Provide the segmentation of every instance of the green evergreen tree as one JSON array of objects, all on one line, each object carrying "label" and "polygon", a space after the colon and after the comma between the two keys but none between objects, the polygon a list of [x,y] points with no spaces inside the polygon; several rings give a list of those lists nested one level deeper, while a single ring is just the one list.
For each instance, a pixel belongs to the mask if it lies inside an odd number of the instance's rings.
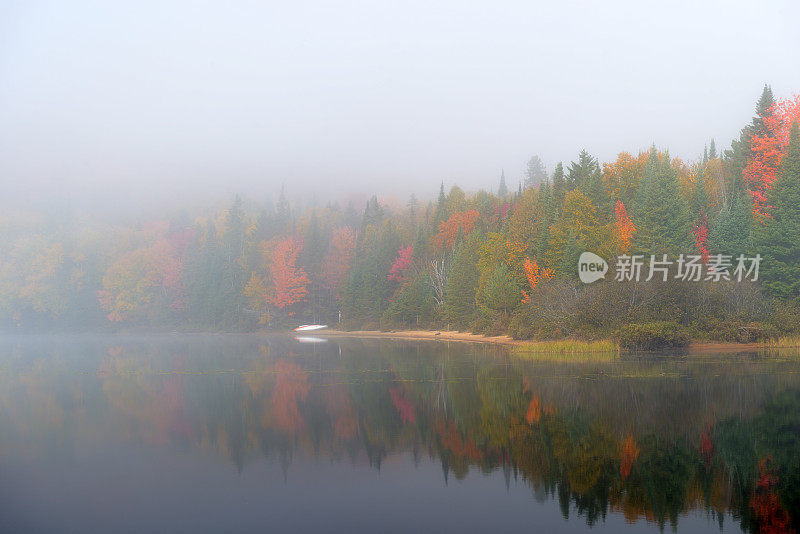
[{"label": "green evergreen tree", "polygon": [[420,325],[429,323],[433,317],[434,309],[434,298],[433,289],[424,276],[417,276],[407,285],[398,291],[384,314],[384,319],[388,324],[416,327]]},{"label": "green evergreen tree", "polygon": [[537,208],[540,213],[541,222],[539,230],[539,237],[535,246],[535,253],[543,253],[547,248],[550,238],[550,228],[555,222],[558,216],[558,207],[553,188],[547,180],[540,185],[539,194],[537,200]]},{"label": "green evergreen tree", "polygon": [[606,193],[602,178],[602,173],[598,161],[585,150],[582,150],[579,155],[578,162],[572,162],[568,170],[567,182],[569,189],[579,189],[590,199],[597,210],[598,216],[600,220],[605,221],[609,220],[612,215],[612,210],[611,199]]},{"label": "green evergreen tree", "polygon": [[478,284],[479,272],[475,260],[474,251],[467,240],[461,240],[456,246],[453,256],[451,268],[446,282],[443,308],[445,319],[458,329],[467,328],[475,318],[476,310],[476,292]]},{"label": "green evergreen tree", "polygon": [[367,322],[380,322],[393,290],[393,284],[388,280],[387,276],[401,243],[396,227],[391,221],[386,221],[379,227],[372,225],[367,227],[359,244],[354,264],[348,273],[342,300],[342,309],[343,319],[349,324],[357,325]]},{"label": "green evergreen tree", "polygon": [[736,256],[750,250],[753,223],[752,210],[749,194],[745,192],[738,192],[728,204],[724,205],[712,224],[709,234],[710,249],[712,253]]},{"label": "green evergreen tree", "polygon": [[545,166],[541,159],[538,155],[534,155],[527,163],[525,174],[525,188],[540,186],[548,177],[547,171]]},{"label": "green evergreen tree", "polygon": [[498,195],[502,200],[508,196],[508,190],[505,179],[504,170],[501,170],[501,174],[500,181],[498,189]]},{"label": "green evergreen tree", "polygon": [[637,229],[634,242],[634,250],[638,253],[647,255],[675,254],[691,250],[692,244],[690,229],[690,219],[688,209],[680,193],[677,176],[671,165],[668,152],[662,157],[656,170],[651,167],[655,164],[650,160],[659,159],[653,149],[646,168],[644,189],[642,201],[637,211]]},{"label": "green evergreen tree", "polygon": [[755,234],[755,252],[762,255],[761,270],[764,286],[775,296],[786,299],[800,300],[800,127],[795,120],[791,127],[788,151],[781,164],[779,175],[768,195],[768,201],[772,207],[772,218],[762,225],[757,226]]},{"label": "green evergreen tree", "polygon": [[440,190],[434,215],[433,228],[434,232],[438,231],[439,223],[447,219],[446,206],[446,197],[443,182],[441,182],[440,186]]},{"label": "green evergreen tree", "polygon": [[552,187],[554,204],[557,210],[562,204],[567,191],[567,184],[564,172],[563,164],[562,162],[558,162],[554,170],[552,180]]},{"label": "green evergreen tree", "polygon": [[751,122],[740,131],[739,138],[732,141],[731,148],[725,152],[724,157],[726,164],[726,187],[732,198],[746,190],[742,174],[744,169],[751,154],[750,141],[752,136],[756,133],[763,133],[763,118],[767,116],[770,108],[775,102],[770,85],[765,85],[760,96],[755,109],[756,113]]},{"label": "green evergreen tree", "polygon": [[276,233],[279,234],[290,232],[291,220],[291,210],[286,198],[284,185],[282,183],[278,202],[276,206],[276,215],[275,219],[276,227]]},{"label": "green evergreen tree", "polygon": [[692,215],[696,218],[708,213],[709,198],[704,175],[704,165],[700,165],[697,171],[697,176],[692,197],[691,206],[690,206]]},{"label": "green evergreen tree", "polygon": [[478,296],[478,301],[483,305],[492,310],[505,312],[509,312],[519,304],[521,300],[521,289],[518,284],[517,279],[505,263],[498,263],[493,268],[485,285]]}]

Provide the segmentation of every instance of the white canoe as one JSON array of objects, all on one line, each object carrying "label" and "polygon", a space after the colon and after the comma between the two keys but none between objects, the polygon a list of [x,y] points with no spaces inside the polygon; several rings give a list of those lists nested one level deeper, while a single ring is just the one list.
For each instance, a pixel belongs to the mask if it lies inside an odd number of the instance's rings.
[{"label": "white canoe", "polygon": [[318,330],[322,329],[327,328],[327,325],[323,325],[315,324],[313,325],[301,325],[294,329],[294,331],[298,332],[302,332]]}]

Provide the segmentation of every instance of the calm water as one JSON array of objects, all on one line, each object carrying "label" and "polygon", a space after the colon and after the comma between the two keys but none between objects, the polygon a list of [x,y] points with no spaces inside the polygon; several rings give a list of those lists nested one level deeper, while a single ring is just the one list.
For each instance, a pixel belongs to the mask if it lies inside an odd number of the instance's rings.
[{"label": "calm water", "polygon": [[795,354],[741,354],[719,359],[674,355],[600,363],[567,364],[517,361],[498,348],[460,344],[345,340],[305,344],[285,336],[161,336],[148,338],[106,337],[17,338],[0,340],[0,532],[405,532],[656,531],[664,529],[693,532],[785,531],[800,524],[800,358]]}]

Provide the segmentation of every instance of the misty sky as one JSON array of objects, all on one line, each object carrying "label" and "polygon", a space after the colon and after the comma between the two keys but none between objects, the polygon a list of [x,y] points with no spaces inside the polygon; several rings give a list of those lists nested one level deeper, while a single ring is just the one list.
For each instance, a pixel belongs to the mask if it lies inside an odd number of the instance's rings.
[{"label": "misty sky", "polygon": [[81,196],[103,203],[113,196],[134,204],[174,204],[187,199],[220,197],[240,191],[258,200],[273,196],[284,182],[290,195],[318,199],[353,191],[434,197],[440,181],[469,189],[495,188],[502,168],[514,188],[530,155],[539,154],[551,170],[558,160],[573,160],[582,147],[606,162],[623,150],[635,152],[653,143],[691,161],[712,136],[724,148],[750,118],[764,82],[770,83],[778,97],[800,92],[800,2],[618,2],[466,2],[377,2],[144,2],[22,1],[0,2],[0,202],[4,205],[56,197],[76,202]]}]

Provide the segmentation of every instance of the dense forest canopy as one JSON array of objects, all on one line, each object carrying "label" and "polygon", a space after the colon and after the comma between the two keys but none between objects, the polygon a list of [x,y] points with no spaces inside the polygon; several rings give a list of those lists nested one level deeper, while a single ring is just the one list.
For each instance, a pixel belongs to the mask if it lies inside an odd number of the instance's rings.
[{"label": "dense forest canopy", "polygon": [[[300,210],[289,204],[283,188],[275,205],[263,205],[239,197],[220,210],[174,214],[126,226],[75,216],[66,220],[51,212],[5,213],[0,220],[0,328],[6,331],[56,329],[126,330],[130,329],[244,331],[313,322],[353,328],[452,328],[487,333],[508,332],[517,337],[606,336],[629,323],[671,321],[713,337],[739,340],[773,336],[800,328],[795,310],[800,296],[800,97],[777,99],[766,85],[751,119],[728,149],[720,150],[712,139],[696,162],[685,162],[654,146],[637,154],[620,153],[614,161],[601,163],[584,149],[572,162],[558,163],[550,173],[537,155],[528,161],[525,180],[516,187],[501,173],[497,191],[468,192],[441,184],[438,197],[427,203],[412,195],[405,206],[389,206],[374,196],[364,205],[334,203]],[[609,278],[588,286],[578,282],[577,261],[585,250],[609,259],[623,255],[697,255],[707,265],[741,255],[761,257],[758,280],[687,280],[678,278],[622,283]]]}]

